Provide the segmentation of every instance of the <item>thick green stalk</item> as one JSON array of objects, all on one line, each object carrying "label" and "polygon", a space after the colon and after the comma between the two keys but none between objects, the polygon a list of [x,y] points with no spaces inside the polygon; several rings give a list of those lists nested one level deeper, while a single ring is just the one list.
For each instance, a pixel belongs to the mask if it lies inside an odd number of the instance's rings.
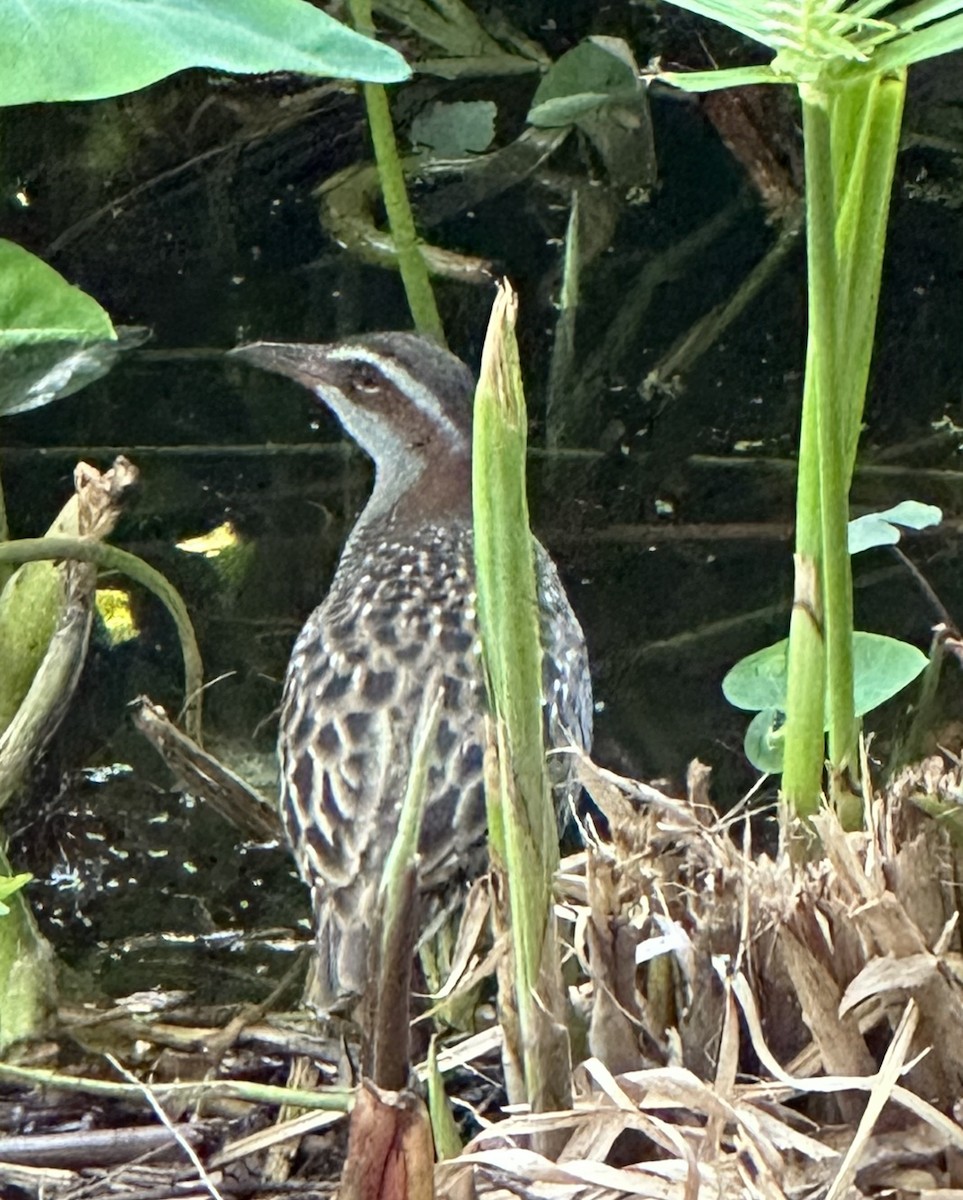
[{"label": "thick green stalk", "polygon": [[810,324],[797,497],[796,590],[790,638],[784,793],[801,815],[811,814],[818,801],[823,740],[821,675],[824,654],[830,762],[837,780],[856,765],[858,727],[854,711],[852,649],[853,613],[851,566],[847,546],[848,498],[872,352],[888,210],[906,77],[873,75],[846,86],[801,85],[806,159]]},{"label": "thick green stalk", "polygon": [[809,291],[810,365],[814,369],[820,490],[821,572],[825,645],[830,759],[835,769],[843,770],[856,763],[857,731],[854,709],[852,643],[853,621],[852,578],[847,542],[848,508],[848,452],[852,417],[863,405],[845,391],[844,352],[851,355],[853,347],[841,345],[843,303],[836,253],[837,210],[832,145],[833,95],[818,85],[800,86],[805,147]]},{"label": "thick green stalk", "polygon": [[[442,345],[446,344],[443,325],[436,304],[426,264],[420,248],[392,123],[386,90],[382,84],[366,83],[363,88],[369,126],[388,220],[398,258],[399,269],[416,330],[432,337]],[[360,33],[371,34],[373,30],[370,0],[350,0],[350,9],[355,27]]]}]

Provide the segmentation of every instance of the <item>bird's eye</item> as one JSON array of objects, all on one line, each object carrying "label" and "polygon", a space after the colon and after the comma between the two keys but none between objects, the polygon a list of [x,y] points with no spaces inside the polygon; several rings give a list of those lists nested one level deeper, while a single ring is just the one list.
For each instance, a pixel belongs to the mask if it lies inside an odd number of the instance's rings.
[{"label": "bird's eye", "polygon": [[362,392],[376,392],[382,387],[382,378],[380,373],[373,365],[363,363],[358,366],[354,379],[355,386]]}]

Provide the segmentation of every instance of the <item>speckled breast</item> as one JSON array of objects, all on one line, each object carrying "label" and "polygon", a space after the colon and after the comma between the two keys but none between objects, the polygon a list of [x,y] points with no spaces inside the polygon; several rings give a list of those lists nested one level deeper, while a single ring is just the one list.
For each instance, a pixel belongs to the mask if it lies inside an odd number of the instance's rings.
[{"label": "speckled breast", "polygon": [[[327,598],[310,616],[296,642],[286,677],[279,742],[282,776],[282,816],[302,875],[312,888],[320,943],[347,932],[331,928],[364,919],[360,911],[391,845],[408,776],[414,732],[428,692],[443,688],[443,707],[435,742],[420,842],[422,887],[432,890],[484,868],[485,811],[482,781],[483,719],[487,704],[480,657],[470,527],[420,529],[415,538],[375,539],[359,528],[349,541]],[[591,745],[591,690],[583,636],[546,551],[537,546],[547,728],[551,743]]]}]

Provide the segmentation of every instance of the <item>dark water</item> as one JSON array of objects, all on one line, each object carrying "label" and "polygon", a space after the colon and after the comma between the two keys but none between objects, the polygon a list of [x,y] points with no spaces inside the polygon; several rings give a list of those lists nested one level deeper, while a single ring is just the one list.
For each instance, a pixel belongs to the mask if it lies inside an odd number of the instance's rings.
[{"label": "dark water", "polygon": [[[233,755],[270,756],[281,677],[294,633],[323,592],[370,481],[369,467],[302,390],[222,360],[221,351],[249,338],[324,340],[361,330],[408,326],[402,289],[392,272],[360,263],[321,231],[311,188],[367,154],[360,103],[351,93],[277,80],[229,81],[191,72],[119,101],[16,110],[6,115],[1,232],[32,249],[104,304],[116,322],[149,325],[154,338],[100,382],[50,407],[1,422],[0,462],[14,537],[40,534],[68,493],[78,457],[106,466],[122,450],[140,466],[143,489],[112,540],[158,566],[182,591],[197,627],[209,680],[205,717],[211,741]],[[643,378],[698,317],[728,298],[777,237],[744,174],[696,103],[654,95],[652,110],[659,178],[644,203],[614,196],[610,245],[585,270],[575,339],[579,431],[561,451],[544,451],[547,378],[569,189],[600,170],[574,138],[543,172],[431,232],[436,242],[495,258],[517,286],[532,422],[531,496],[534,527],[556,557],[591,646],[597,701],[597,758],[610,766],[679,783],[692,756],[713,764],[719,805],[730,806],[755,780],[740,750],[745,718],[724,704],[719,681],[736,658],[784,635],[791,576],[793,465],[805,332],[804,258],[799,244],[733,326],[681,378],[675,393],[645,394]],[[262,995],[288,959],[278,940],[306,918],[306,900],[282,850],[241,845],[229,825],[173,793],[167,772],[131,728],[125,706],[142,692],[176,712],[182,698],[179,656],[168,619],[149,597],[133,596],[141,638],[116,649],[98,635],[72,714],[10,823],[20,863],[39,875],[32,892],[65,959],[95,969],[112,992],[161,983]],[[944,506],[946,531],[914,539],[908,551],[952,617],[963,611],[957,532],[963,479],[959,473],[963,248],[963,135],[951,120],[963,98],[958,61],[949,69],[920,71],[906,123],[919,134],[901,157],[855,510],[916,498]],[[935,615],[907,571],[881,551],[857,565],[858,623],[926,646]],[[433,98],[497,98],[500,142],[516,136],[536,79],[451,85],[423,79],[395,97],[404,119]],[[437,292],[453,349],[477,362],[492,290],[443,280]],[[245,547],[229,565],[182,552],[174,545],[230,519]],[[666,273],[652,267],[732,206],[727,228]],[[652,278],[657,278],[616,352],[605,338]],[[591,27],[592,5],[551,34],[555,53]],[[640,62],[660,48],[635,13]],[[264,934],[258,951],[238,956],[244,930]],[[667,31],[682,47],[696,45],[686,24]],[[952,716],[959,679],[951,667],[945,711]],[[92,773],[117,762],[132,770]]]}]

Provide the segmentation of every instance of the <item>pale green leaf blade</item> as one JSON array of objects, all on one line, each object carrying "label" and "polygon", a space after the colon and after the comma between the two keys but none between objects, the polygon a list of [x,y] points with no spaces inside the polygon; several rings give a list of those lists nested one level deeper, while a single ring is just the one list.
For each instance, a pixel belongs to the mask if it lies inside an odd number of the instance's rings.
[{"label": "pale green leaf blade", "polygon": [[284,70],[316,75],[396,83],[411,74],[399,52],[356,33],[302,0],[97,0],[0,0],[0,103],[8,105],[28,102],[95,99],[136,90],[178,71],[195,66],[240,73],[257,73]]},{"label": "pale green leaf blade", "polygon": [[849,522],[848,533],[848,545],[850,556],[878,546],[898,544],[901,536],[898,526],[917,530],[938,525],[942,520],[943,513],[938,507],[915,501],[904,501],[888,510],[866,514]]},{"label": "pale green leaf blade", "polygon": [[915,679],[925,668],[928,661],[926,655],[913,645],[879,634],[858,631],[853,634],[854,666],[854,699],[856,716],[863,716],[894,696]]},{"label": "pale green leaf blade", "polygon": [[923,29],[917,29],[877,49],[872,60],[874,70],[883,71],[896,70],[924,60],[963,49],[963,13]]},{"label": "pale green leaf blade", "polygon": [[34,877],[29,871],[11,876],[5,875],[0,875],[0,900],[6,900],[22,888]]},{"label": "pale green leaf blade", "polygon": [[751,39],[776,49],[782,44],[779,31],[781,27],[780,14],[781,5],[773,3],[769,0],[671,0],[679,7],[696,14],[719,22]]},{"label": "pale green leaf blade", "polygon": [[786,706],[788,638],[777,642],[743,658],[732,667],[723,679],[722,690],[727,701],[735,707],[749,711],[775,710],[784,711]]},{"label": "pale green leaf blade", "polygon": [[463,1145],[450,1103],[445,1091],[443,1078],[438,1066],[437,1053],[437,1037],[431,1037],[427,1062],[427,1076],[429,1111],[436,1154],[439,1161],[456,1158],[462,1151]]},{"label": "pale green leaf blade", "polygon": [[963,2],[959,0],[920,0],[918,2],[888,14],[887,21],[898,28],[909,31],[949,18],[963,11]]},{"label": "pale green leaf blade", "polygon": [[790,76],[777,73],[769,66],[753,66],[749,67],[697,72],[660,72],[652,77],[687,92],[700,93],[758,84],[790,84],[794,82]]},{"label": "pale green leaf blade", "polygon": [[[883,635],[858,631],[853,634],[855,714],[859,717],[871,711],[899,692],[921,673],[927,662],[926,656],[916,647]],[[741,659],[725,676],[722,687],[726,699],[735,707],[749,711],[774,710],[781,713],[786,711],[788,638]]]}]

